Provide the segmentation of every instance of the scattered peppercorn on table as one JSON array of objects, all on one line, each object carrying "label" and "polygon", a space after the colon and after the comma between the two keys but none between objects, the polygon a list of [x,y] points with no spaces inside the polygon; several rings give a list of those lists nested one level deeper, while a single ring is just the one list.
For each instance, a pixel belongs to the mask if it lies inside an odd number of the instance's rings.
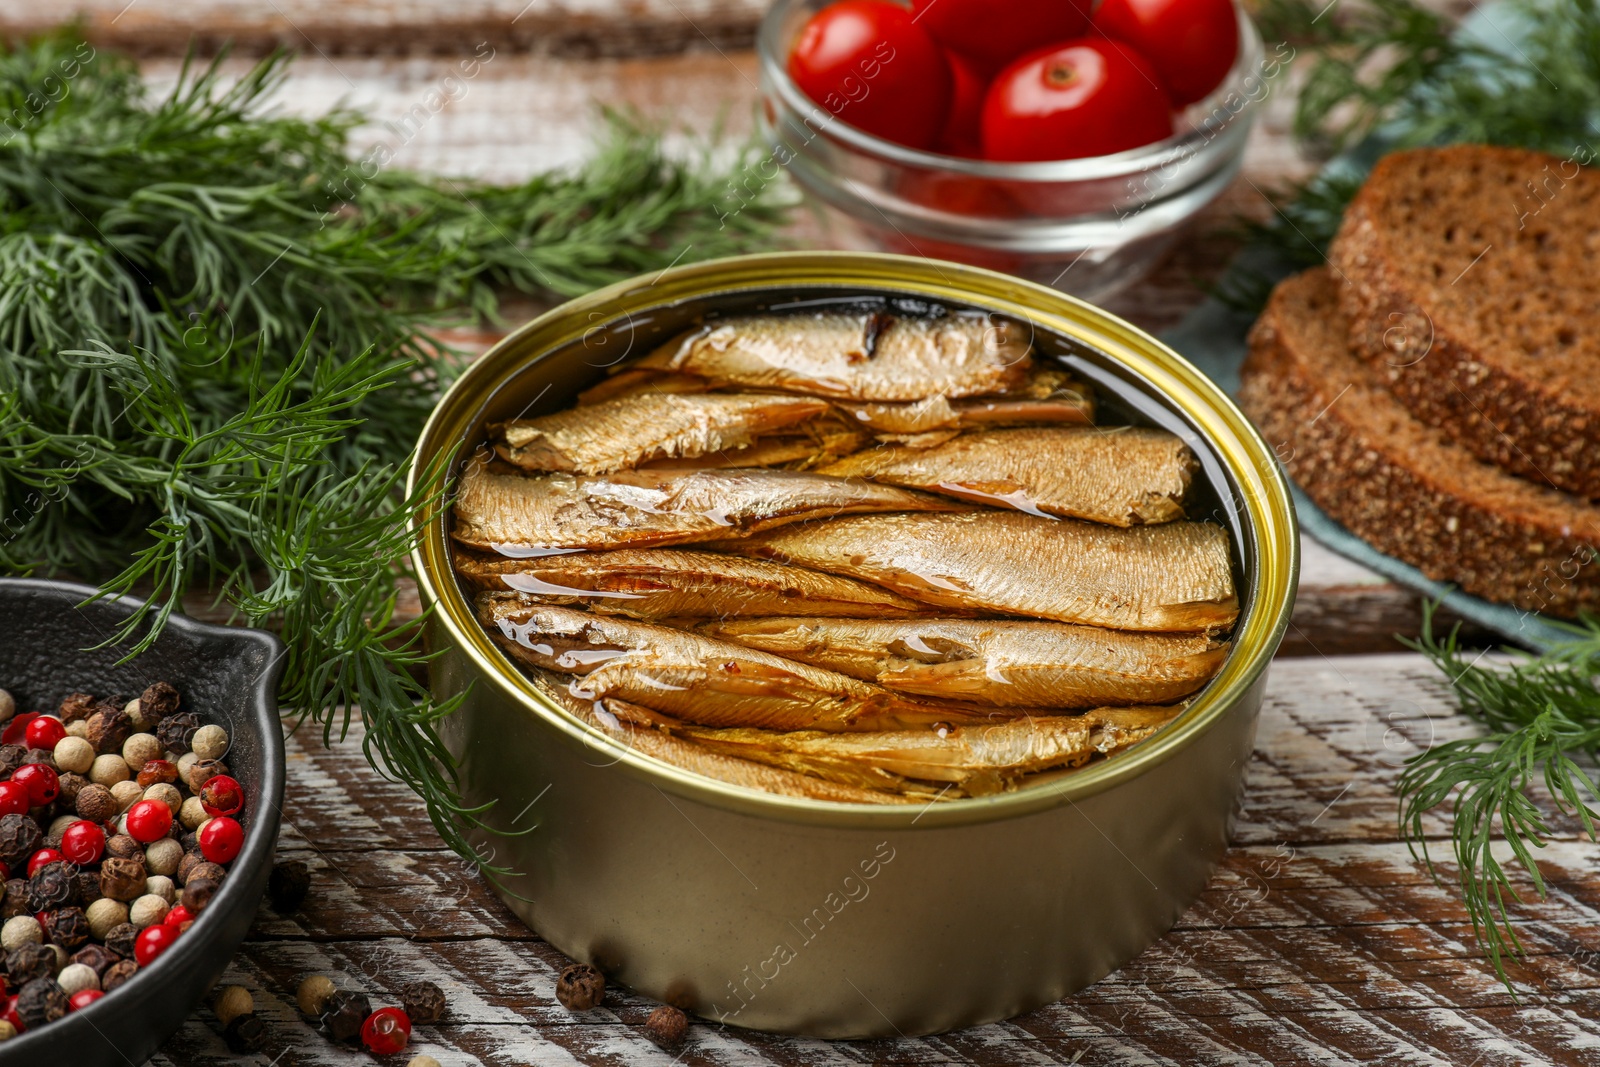
[{"label": "scattered peppercorn on table", "polygon": [[[312,729],[291,735],[278,867],[253,929],[212,997],[151,1062],[166,1067],[236,1064],[561,1064],[908,1064],[1350,1062],[1497,1064],[1591,1062],[1600,1043],[1600,863],[1576,822],[1559,819],[1540,861],[1552,899],[1525,909],[1528,965],[1513,970],[1522,994],[1513,1000],[1478,953],[1454,890],[1434,884],[1398,838],[1393,784],[1407,755],[1467,732],[1429,665],[1390,640],[1417,627],[1417,598],[1308,544],[1296,617],[1272,674],[1234,844],[1204,894],[1168,935],[1128,965],[1080,994],[1006,1022],[928,1038],[832,1045],[687,1021],[571,962],[519,922],[472,869],[442,845],[412,792],[375,774],[362,755],[360,728],[329,748]],[[387,145],[399,165],[508,180],[577,159],[589,146],[593,102],[645,110],[703,130],[726,118],[733,136],[747,131],[756,75],[751,43],[765,0],[600,0],[577,8],[518,0],[344,4],[283,0],[250,12],[220,0],[178,6],[93,0],[52,7],[0,0],[0,29],[15,37],[81,12],[91,41],[140,53],[152,81],[170,83],[189,37],[234,38],[247,54],[281,42],[303,50],[285,93],[309,111],[346,96],[392,125],[358,133],[358,146]],[[62,775],[80,775],[75,814],[98,823],[152,800],[128,829],[150,834],[136,870],[117,834],[105,840],[93,900],[78,915],[56,909],[55,924],[82,924],[86,957],[56,974],[64,996],[114,984],[116,968],[137,960],[137,930],[163,927],[176,910],[200,904],[208,874],[179,841],[198,824],[207,781],[190,797],[178,779],[118,779],[87,725],[52,748]],[[1202,297],[1192,278],[1215,276],[1233,248],[1203,235],[1239,210],[1260,210],[1262,190],[1309,172],[1290,146],[1283,100],[1269,99],[1238,181],[1155,276],[1110,303],[1111,309],[1155,331],[1171,326]],[[25,966],[39,921],[31,908],[0,925],[0,942]],[[462,91],[439,89],[460,53],[492,56]],[[162,762],[161,730],[123,754],[124,764]],[[221,742],[199,721],[181,724],[198,761]],[[27,831],[0,823],[0,851],[38,851]],[[375,1058],[360,1047],[364,1026],[379,1048],[393,1047],[403,1024],[410,1027],[404,1051]],[[699,863],[729,863],[718,842],[703,841]],[[821,239],[802,215],[798,238]],[[59,850],[93,848],[65,834]],[[64,892],[46,873],[41,893]]]}]

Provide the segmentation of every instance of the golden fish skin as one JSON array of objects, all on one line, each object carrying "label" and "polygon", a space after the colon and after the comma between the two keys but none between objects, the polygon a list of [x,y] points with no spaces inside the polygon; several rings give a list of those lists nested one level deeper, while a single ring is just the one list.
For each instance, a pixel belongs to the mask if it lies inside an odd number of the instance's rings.
[{"label": "golden fish skin", "polygon": [[703,378],[629,366],[577,394],[576,401],[578,407],[589,406],[624,397],[652,394],[684,394],[705,393],[714,389],[714,384]]},{"label": "golden fish skin", "polygon": [[761,469],[624,471],[609,475],[581,476],[554,474],[539,477],[492,472],[485,463],[472,462],[462,476],[455,501],[453,537],[462,544],[509,554],[685,543],[738,536],[790,522],[873,511],[959,510],[958,506],[924,494],[858,480],[844,480],[803,472]]},{"label": "golden fish skin", "polygon": [[731,756],[806,771],[838,780],[848,777],[844,769],[855,768],[859,779],[866,771],[879,771],[906,778],[950,783],[970,795],[984,795],[1012,787],[1027,774],[1064,767],[1079,767],[1097,755],[1111,755],[1151,736],[1180,713],[1179,707],[1100,708],[1076,715],[1026,718],[980,725],[837,734],[813,730],[785,732],[751,729],[709,729],[687,726],[676,731],[710,749]]},{"label": "golden fish skin", "polygon": [[680,719],[707,725],[792,729],[863,730],[925,723],[986,721],[985,711],[904,696],[860,680],[682,630],[561,608],[527,604],[514,594],[483,593],[477,599],[479,618],[515,660],[545,669],[584,676],[576,695],[620,699],[654,708]]},{"label": "golden fish skin", "polygon": [[909,402],[835,402],[842,412],[862,426],[884,434],[901,435],[1025,423],[1049,423],[1092,424],[1096,407],[1091,392],[1063,370],[1037,366],[1024,382],[1002,396],[952,400],[940,394]]},{"label": "golden fish skin", "polygon": [[1214,632],[1230,626],[1238,612],[1225,531],[1210,523],[1186,522],[1119,528],[1067,519],[1047,519],[1015,512],[989,510],[951,515],[896,514],[840,518],[831,522],[773,530],[745,540],[717,543],[718,550],[768,558],[874,582],[925,603],[1132,630]]},{"label": "golden fish skin", "polygon": [[600,553],[580,553],[519,560],[456,553],[455,570],[476,591],[518,591],[530,604],[579,605],[594,611],[646,619],[805,615],[811,616],[906,617],[925,612],[925,606],[880,587],[850,579],[761,560],[682,549],[621,549]]},{"label": "golden fish skin", "polygon": [[935,319],[902,318],[881,313],[825,313],[812,315],[762,315],[721,320],[676,338],[637,363],[636,368],[692,374],[717,382],[851,400],[910,401],[938,395],[953,398],[1002,392],[1025,383],[1031,363],[1028,344],[1018,328],[992,323],[982,315],[958,314]]},{"label": "golden fish skin", "polygon": [[1037,427],[970,432],[930,448],[884,446],[855,453],[818,470],[835,477],[862,477],[1035,514],[1079,518],[1119,526],[1172,521],[1183,516],[1182,502],[1198,464],[1183,441],[1165,430],[1137,427]]},{"label": "golden fish skin", "polygon": [[1001,706],[1072,709],[1108,706],[1172,703],[1197,691],[1221,667],[1229,648],[1202,635],[1146,634],[1051,622],[936,618],[862,619],[798,618],[733,618],[701,626],[702,633],[914,694]]},{"label": "golden fish skin", "polygon": [[528,667],[527,673],[539,692],[585,724],[606,733],[643,754],[704,777],[772,794],[849,803],[887,804],[892,803],[926,803],[926,797],[848,785],[718,753],[654,726],[660,717],[624,701],[581,699],[572,694],[565,677]]},{"label": "golden fish skin", "polygon": [[657,393],[623,397],[580,409],[570,409],[535,418],[494,425],[488,429],[499,439],[495,450],[510,463],[530,471],[602,474],[633,468],[653,460],[687,459],[747,447],[758,437],[822,415],[830,409],[825,401],[802,397],[750,394],[687,394]]}]

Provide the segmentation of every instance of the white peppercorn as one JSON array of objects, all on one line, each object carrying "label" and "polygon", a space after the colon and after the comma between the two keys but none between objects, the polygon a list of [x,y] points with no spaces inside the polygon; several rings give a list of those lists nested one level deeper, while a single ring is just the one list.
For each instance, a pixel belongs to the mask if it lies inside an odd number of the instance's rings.
[{"label": "white peppercorn", "polygon": [[113,928],[129,921],[129,909],[125,903],[108,897],[102,897],[89,904],[86,910],[92,936],[103,942]]},{"label": "white peppercorn", "polygon": [[54,746],[53,755],[57,767],[63,771],[86,774],[91,770],[96,758],[96,754],[92,745],[85,738],[70,736],[65,737]]},{"label": "white peppercorn", "polygon": [[116,803],[119,813],[125,812],[135,803],[142,799],[144,791],[136,782],[124,779],[115,783],[110,787],[112,796]]},{"label": "white peppercorn", "polygon": [[28,944],[43,943],[43,930],[37,919],[30,915],[17,915],[7,920],[0,929],[0,947],[9,952]]},{"label": "white peppercorn", "polygon": [[6,690],[0,688],[0,723],[12,718],[16,711],[16,703],[14,697]]},{"label": "white peppercorn", "polygon": [[200,825],[210,817],[206,811],[200,797],[192,796],[183,801],[178,819],[187,830],[194,831],[198,829]]},{"label": "white peppercorn", "polygon": [[213,1009],[219,1022],[225,1027],[236,1018],[254,1011],[253,997],[247,988],[237,985],[231,985],[220,988],[213,1001]]},{"label": "white peppercorn", "polygon": [[425,1054],[419,1054],[408,1061],[406,1067],[441,1067],[439,1061],[433,1057]]},{"label": "white peppercorn", "polygon": [[140,929],[159,923],[164,920],[170,908],[167,901],[153,894],[145,894],[134,900],[129,909],[129,922]]},{"label": "white peppercorn", "polygon": [[180,842],[169,837],[160,839],[150,844],[145,850],[145,863],[147,871],[153,875],[170,876],[175,874],[184,856],[184,850]]},{"label": "white peppercorn", "polygon": [[214,724],[207,724],[196,731],[190,743],[190,749],[201,759],[220,759],[227,751],[229,740],[226,730],[221,726]]},{"label": "white peppercorn", "polygon": [[146,733],[134,733],[129,736],[122,746],[121,753],[131,772],[136,775],[148,760],[163,758],[164,748],[153,734]]},{"label": "white peppercorn", "polygon": [[165,783],[157,783],[144,790],[142,794],[144,799],[160,800],[166,804],[174,817],[179,814],[183,801],[183,795],[175,786]]},{"label": "white peppercorn", "polygon": [[306,977],[298,986],[296,996],[297,1004],[301,1012],[308,1017],[319,1018],[323,1013],[328,1001],[337,990],[332,981],[327,976],[314,974]]},{"label": "white peppercorn", "polygon": [[56,977],[57,983],[69,997],[83,990],[98,990],[100,986],[99,976],[92,967],[81,963],[71,963],[64,967]]},{"label": "white peppercorn", "polygon": [[168,875],[151,875],[146,881],[145,894],[159,897],[170,905],[175,902],[177,890],[174,882]]},{"label": "white peppercorn", "polygon": [[143,716],[140,698],[134,698],[126,703],[123,708],[124,714],[127,715],[131,726],[138,731],[147,731],[150,724]]},{"label": "white peppercorn", "polygon": [[0,1042],[9,1040],[17,1035],[17,1030],[10,1022],[0,1021]]},{"label": "white peppercorn", "polygon": [[66,732],[69,736],[82,739],[87,739],[88,731],[87,722],[83,720],[80,720],[64,724]]},{"label": "white peppercorn", "polygon": [[108,753],[96,757],[89,772],[91,782],[108,786],[126,781],[132,776],[127,763],[120,754]]},{"label": "white peppercorn", "polygon": [[167,758],[175,762],[180,780],[186,783],[189,781],[189,772],[201,757],[190,751],[176,757],[169,752]]},{"label": "white peppercorn", "polygon": [[82,820],[75,814],[57,816],[51,823],[45,833],[44,843],[47,847],[59,849],[63,834],[67,827]]}]

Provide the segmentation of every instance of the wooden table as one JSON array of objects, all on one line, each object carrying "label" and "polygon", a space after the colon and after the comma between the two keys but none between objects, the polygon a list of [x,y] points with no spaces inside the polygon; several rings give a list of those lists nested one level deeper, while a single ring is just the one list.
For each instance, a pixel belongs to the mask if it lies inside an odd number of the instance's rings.
[{"label": "wooden table", "polygon": [[[1600,863],[1575,824],[1561,823],[1540,858],[1552,898],[1521,909],[1530,957],[1515,999],[1493,979],[1452,890],[1435,885],[1396,836],[1393,782],[1404,756],[1466,730],[1432,670],[1417,656],[1394,652],[1393,633],[1416,630],[1418,598],[1308,542],[1298,608],[1272,679],[1234,845],[1202,897],[1164,940],[1088,991],[1007,1022],[927,1039],[840,1044],[768,1036],[696,1023],[679,1061],[692,1064],[1144,1064],[1277,1063],[1503,1064],[1600,1063]],[[418,126],[397,154],[398,165],[509,180],[581,159],[598,122],[593,102],[630,106],[701,132],[722,121],[731,137],[748,134],[756,75],[751,43],[764,0],[410,0],[333,4],[318,0],[203,0],[180,6],[142,0],[77,0],[64,7],[0,0],[0,34],[34,33],[76,12],[95,43],[138,51],[153,84],[171,83],[185,41],[233,39],[249,54],[281,43],[303,51],[285,92],[288,107],[317,111],[341,100],[364,107],[380,123],[360,134],[363,145],[381,139],[469,54],[492,54],[453,102]],[[307,972],[339,972],[386,1004],[402,982],[427,977],[445,988],[451,1011],[443,1024],[418,1028],[412,1047],[447,1064],[672,1063],[640,1030],[652,1003],[615,990],[603,1010],[572,1016],[554,1001],[554,978],[564,959],[521,924],[433,834],[416,799],[366,766],[358,733],[329,749],[305,731],[290,739],[289,790],[279,854],[309,863],[314,889],[301,913],[280,917],[265,907],[226,979],[251,988],[270,1035],[259,1064],[355,1064],[371,1060],[320,1038],[293,1008],[294,987]],[[1235,247],[1217,232],[1238,212],[1263,212],[1262,192],[1310,171],[1287,137],[1288,92],[1275,91],[1264,107],[1239,181],[1152,278],[1110,306],[1153,331],[1171,326],[1201,298],[1195,279],[1214,277]],[[213,1016],[200,1010],[153,1061],[180,1066],[232,1063]],[[800,237],[824,243],[829,236],[801,224]]]}]

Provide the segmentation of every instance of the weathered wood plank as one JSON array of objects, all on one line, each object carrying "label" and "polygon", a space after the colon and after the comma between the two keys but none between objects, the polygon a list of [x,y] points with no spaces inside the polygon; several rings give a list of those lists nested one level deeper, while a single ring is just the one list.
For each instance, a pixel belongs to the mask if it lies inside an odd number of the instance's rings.
[{"label": "weathered wood plank", "polygon": [[[1515,1000],[1496,982],[1473,942],[1468,919],[1448,885],[1434,883],[1397,838],[1392,788],[1402,760],[1418,748],[1467,734],[1434,671],[1416,655],[1281,659],[1274,666],[1234,846],[1201,896],[1169,935],[1113,975],[1075,996],[1006,1023],[905,1042],[823,1043],[693,1025],[691,1045],[677,1062],[696,1064],[1344,1063],[1463,1064],[1600,1063],[1600,854],[1571,822],[1560,822],[1540,860],[1551,899],[1521,908],[1529,956]],[[360,758],[358,732],[327,751],[303,731],[292,738],[283,855],[306,859],[313,872],[313,892],[300,914],[280,917],[265,907],[228,977],[253,989],[270,1036],[265,1059],[287,1064],[356,1064],[361,1054],[332,1047],[299,1018],[292,1005],[294,987],[307,972],[340,972],[385,1004],[403,982],[426,976],[446,989],[452,1013],[440,1026],[419,1028],[414,1047],[450,1064],[587,1063],[625,1065],[675,1062],[644,1041],[639,1029],[652,1004],[621,989],[598,1011],[574,1017],[554,1002],[554,981],[564,958],[525,928],[428,830],[414,798],[381,780]],[[211,1065],[232,1062],[207,1011],[202,1011],[166,1047],[157,1064]]]}]

